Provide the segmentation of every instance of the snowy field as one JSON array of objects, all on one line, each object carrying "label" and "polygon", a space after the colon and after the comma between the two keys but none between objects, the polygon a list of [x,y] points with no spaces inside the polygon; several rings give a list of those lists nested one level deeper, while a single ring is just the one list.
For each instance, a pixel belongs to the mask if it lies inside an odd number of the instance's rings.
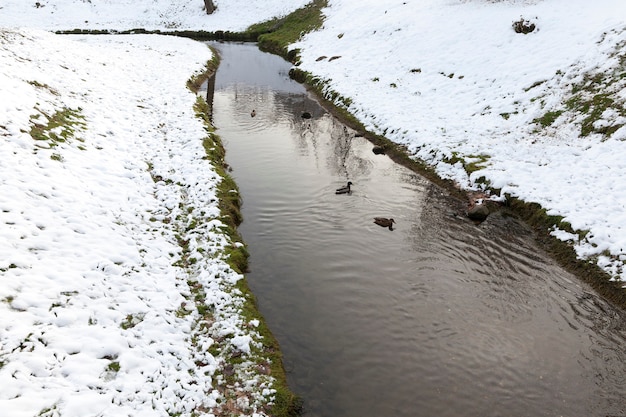
[{"label": "snowy field", "polygon": [[[217,254],[233,243],[220,231],[215,187],[220,177],[203,157],[202,138],[207,134],[192,108],[196,98],[184,85],[212,56],[205,46],[192,41],[159,36],[77,37],[53,35],[40,29],[161,29],[242,30],[251,24],[292,11],[307,1],[265,0],[216,0],[217,13],[206,17],[201,0],[41,0],[5,0],[0,2],[0,207],[0,409],[5,416],[158,416],[216,410],[223,398],[223,358],[208,353],[217,340],[228,340],[230,351],[243,355],[241,367],[235,370],[240,381],[233,406],[244,415],[264,415],[260,405],[272,400],[271,379],[256,372],[244,358],[257,342],[256,321],[245,322],[236,310],[242,301],[227,290],[240,277]],[[349,109],[372,130],[406,146],[411,153],[434,165],[440,174],[469,189],[480,189],[485,182],[505,193],[538,203],[576,228],[590,231],[583,239],[555,230],[556,236],[573,239],[580,257],[591,257],[614,276],[623,278],[626,243],[626,141],[624,45],[626,41],[626,3],[621,0],[387,0],[329,0],[324,27],[301,40],[302,68],[322,78],[329,89],[350,100]],[[202,323],[194,305],[191,284],[203,286],[207,305],[214,309],[214,323]],[[199,261],[189,268],[179,266],[181,236]],[[536,25],[536,30],[526,35],[513,32],[512,23],[522,16]],[[482,168],[467,176],[460,161],[476,162]]]},{"label": "snowy field", "polygon": [[309,0],[213,0],[218,10],[210,16],[205,13],[203,0],[31,0],[1,0],[0,5],[0,26],[25,26],[51,30],[93,29],[104,30],[128,30],[138,28],[150,30],[197,30],[214,31],[219,30],[242,31],[252,24],[287,14],[307,4]]},{"label": "snowy field", "polygon": [[[212,53],[204,44],[178,38],[153,36],[64,37],[30,29],[0,29],[0,184],[0,318],[0,414],[4,416],[144,416],[189,415],[200,410],[216,410],[226,402],[223,390],[225,357],[240,354],[243,362],[232,370],[241,384],[229,393],[239,403],[227,406],[252,416],[272,400],[272,377],[260,374],[255,364],[245,359],[259,339],[256,320],[245,321],[238,311],[244,299],[229,289],[242,277],[231,269],[219,253],[232,244],[221,230],[215,188],[220,179],[205,157],[202,139],[208,134],[192,109],[197,97],[184,86],[192,75],[203,70]],[[212,322],[199,315],[194,301],[201,286],[205,305],[212,310]],[[179,266],[182,255],[178,239],[188,241],[189,257],[199,260],[190,267]],[[219,338],[222,355],[211,349]]]}]

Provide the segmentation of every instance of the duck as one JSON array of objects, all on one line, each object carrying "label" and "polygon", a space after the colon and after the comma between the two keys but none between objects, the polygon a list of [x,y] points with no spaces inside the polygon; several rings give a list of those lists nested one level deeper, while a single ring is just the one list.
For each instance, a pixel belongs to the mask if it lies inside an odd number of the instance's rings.
[{"label": "duck", "polygon": [[479,193],[469,193],[469,199],[467,213],[468,218],[475,221],[482,222],[489,216],[490,212],[487,202],[489,200],[489,196],[487,194],[478,192]]},{"label": "duck", "polygon": [[384,146],[374,146],[372,150],[374,154],[378,155],[385,154],[386,152],[386,147]]},{"label": "duck", "polygon": [[335,193],[338,194],[342,194],[351,193],[351,185],[353,185],[353,183],[349,181],[348,181],[346,186],[341,188],[337,189]]},{"label": "duck", "polygon": [[392,224],[396,221],[392,218],[375,217],[374,219],[374,223],[380,226],[389,228],[389,230],[393,230],[392,226],[394,225]]},{"label": "duck", "polygon": [[255,117],[256,115],[256,111],[254,108],[251,113],[251,117]]}]

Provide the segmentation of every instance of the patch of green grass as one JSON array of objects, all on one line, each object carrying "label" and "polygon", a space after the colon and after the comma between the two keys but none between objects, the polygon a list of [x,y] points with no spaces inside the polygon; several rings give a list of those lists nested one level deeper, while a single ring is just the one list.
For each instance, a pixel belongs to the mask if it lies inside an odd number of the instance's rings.
[{"label": "patch of green grass", "polygon": [[128,314],[125,319],[120,325],[121,328],[125,330],[129,329],[134,327],[142,321],[143,321],[145,314],[140,313],[138,314]]},{"label": "patch of green grass", "polygon": [[464,155],[462,156],[454,151],[452,157],[447,158],[443,158],[443,161],[452,165],[457,163],[461,163],[465,171],[469,174],[484,168],[487,164],[491,156],[485,154],[475,155]]},{"label": "patch of green grass", "polygon": [[533,121],[545,128],[552,125],[557,118],[565,113],[570,120],[574,120],[580,125],[580,136],[584,137],[594,134],[599,134],[606,138],[608,138],[625,124],[615,122],[615,117],[610,120],[604,120],[607,109],[620,117],[626,117],[626,101],[620,94],[626,87],[624,76],[626,69],[626,54],[624,50],[625,42],[617,46],[613,54],[617,59],[618,64],[610,70],[584,73],[583,80],[572,85],[567,97],[564,101],[562,107],[547,112],[541,117]]},{"label": "patch of green grass", "polygon": [[545,113],[542,117],[534,119],[532,123],[537,123],[544,127],[544,128],[552,125],[555,121],[563,112],[562,110],[558,110],[556,111],[549,111]]},{"label": "patch of green grass", "polygon": [[34,114],[30,117],[31,127],[29,133],[32,138],[37,141],[47,142],[49,148],[55,148],[59,143],[63,143],[72,139],[83,140],[75,136],[77,130],[86,128],[85,118],[82,114],[82,109],[73,109],[65,107],[51,115],[42,112]]},{"label": "patch of green grass", "polygon": [[214,165],[216,172],[222,179],[218,186],[217,194],[219,207],[222,214],[222,221],[228,225],[231,230],[235,230],[241,223],[243,219],[241,215],[241,199],[237,184],[227,172],[227,167],[225,163],[225,149],[219,136],[215,133],[208,114],[210,108],[203,97],[198,96],[194,108],[197,117],[201,118],[204,122],[208,134],[203,140],[203,146],[208,158]]},{"label": "patch of green grass", "polygon": [[228,258],[229,263],[234,270],[239,273],[243,273],[248,272],[248,265],[249,253],[245,246],[229,246],[226,250],[226,254]]},{"label": "patch of green grass", "polygon": [[212,306],[204,304],[200,302],[198,302],[197,306],[197,310],[198,314],[202,317],[210,317],[213,313],[214,309]]},{"label": "patch of green grass", "polygon": [[222,215],[222,219],[230,228],[236,228],[243,220],[240,209],[242,201],[240,195],[237,185],[232,177],[225,172],[220,172],[222,179],[218,186],[217,194],[219,201],[219,205]]},{"label": "patch of green grass", "polygon": [[53,304],[52,302],[50,309],[49,307],[49,311],[51,311],[55,308],[62,307],[63,305],[62,303],[58,302],[54,302]]},{"label": "patch of green grass", "polygon": [[546,82],[548,80],[542,80],[534,83],[530,86],[526,88],[524,88],[523,92],[527,92],[536,87],[537,87],[542,84]]},{"label": "patch of green grass", "polygon": [[60,415],[57,409],[57,404],[52,405],[54,406],[43,408],[37,415],[37,417],[52,417]]},{"label": "patch of green grass", "polygon": [[[352,103],[352,99],[344,96],[334,91],[333,91],[328,90],[326,94],[326,99],[327,99],[332,102],[336,104],[334,105],[339,105],[346,109],[349,108]],[[390,86],[393,87],[393,85]]]},{"label": "patch of green grass", "polygon": [[465,163],[464,166],[465,170],[470,174],[474,172],[484,168],[487,164],[490,158],[488,155],[480,154],[482,155],[470,155],[467,157],[473,160]]},{"label": "patch of green grass", "polygon": [[28,81],[29,84],[41,89],[45,89],[47,90],[54,95],[58,96],[59,95],[58,91],[57,91],[48,85],[44,83],[43,84],[35,80],[31,80],[33,81]]},{"label": "patch of green grass", "polygon": [[312,2],[284,17],[280,18],[275,18],[271,20],[250,26],[246,32],[258,41],[259,47],[263,50],[271,52],[281,56],[292,62],[296,62],[298,51],[288,51],[288,46],[293,43],[299,40],[302,35],[320,28],[323,22],[322,8],[327,7],[327,0],[313,0]]},{"label": "patch of green grass", "polygon": [[107,371],[116,373],[120,371],[120,363],[117,361],[113,361],[109,363],[107,367]]},{"label": "patch of green grass", "polygon": [[584,114],[580,129],[580,133],[583,138],[593,133],[598,133],[607,137],[624,125],[622,124],[616,124],[601,126],[596,126],[596,122],[602,119],[602,115],[606,110],[611,109],[621,116],[626,116],[623,100],[618,100],[616,94],[609,92],[602,92],[591,95],[588,92],[595,92],[595,88],[590,87],[587,92],[580,91],[565,102],[567,109],[575,113]]}]

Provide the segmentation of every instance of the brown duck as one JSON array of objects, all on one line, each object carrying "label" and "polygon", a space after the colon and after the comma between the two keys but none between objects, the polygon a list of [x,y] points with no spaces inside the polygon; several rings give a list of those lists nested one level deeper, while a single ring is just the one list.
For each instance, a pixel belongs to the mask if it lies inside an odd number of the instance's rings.
[{"label": "brown duck", "polygon": [[351,193],[351,185],[353,185],[353,183],[349,181],[348,181],[346,186],[341,188],[337,189],[335,193],[338,194],[347,194]]},{"label": "brown duck", "polygon": [[393,225],[395,222],[393,218],[374,217],[374,223],[380,226],[389,228],[389,230],[393,230]]}]

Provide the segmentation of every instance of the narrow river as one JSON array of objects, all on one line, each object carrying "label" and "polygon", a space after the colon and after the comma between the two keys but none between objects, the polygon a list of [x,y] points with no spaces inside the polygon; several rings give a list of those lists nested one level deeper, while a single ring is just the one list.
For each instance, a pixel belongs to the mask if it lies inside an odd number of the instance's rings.
[{"label": "narrow river", "polygon": [[[215,82],[213,121],[228,151],[226,157],[242,194],[244,223],[239,227],[251,254],[248,280],[265,318],[281,345],[291,388],[304,399],[305,416],[323,417],[508,416],[626,417],[626,318],[576,278],[560,268],[536,247],[527,227],[497,213],[478,226],[462,217],[463,205],[437,187],[383,155],[374,155],[371,144],[331,117],[298,84],[288,79],[289,64],[248,44],[213,43],[223,57]],[[372,223],[375,216],[394,217],[397,226],[392,231]],[[354,184],[352,194],[336,195],[335,190],[349,181]]]}]

